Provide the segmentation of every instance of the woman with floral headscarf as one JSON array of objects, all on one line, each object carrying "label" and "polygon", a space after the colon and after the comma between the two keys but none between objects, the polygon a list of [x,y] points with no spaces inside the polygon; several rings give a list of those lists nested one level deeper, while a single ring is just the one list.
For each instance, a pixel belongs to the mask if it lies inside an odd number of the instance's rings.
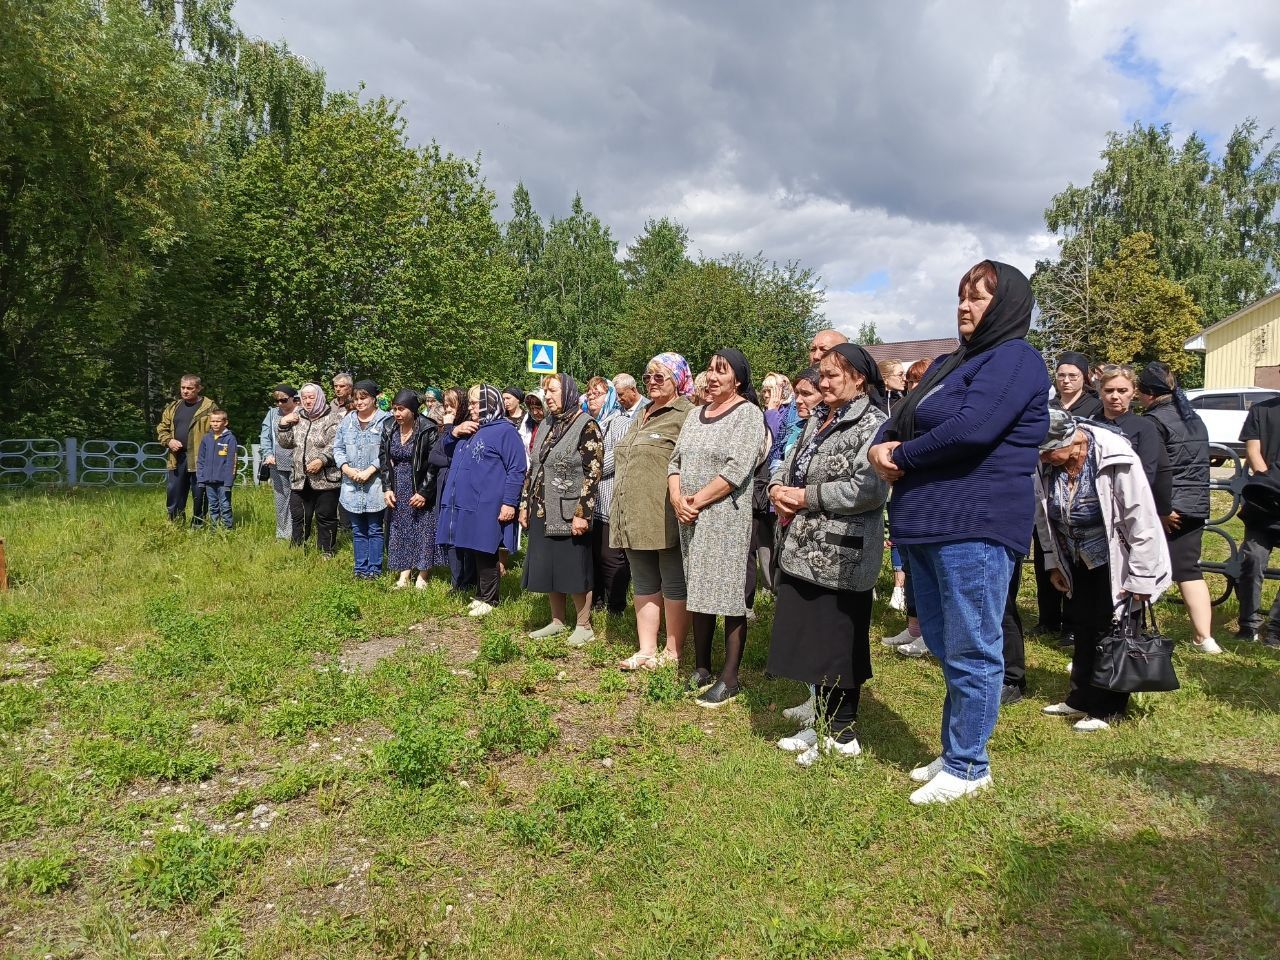
[{"label": "woman with floral headscarf", "polygon": [[489,383],[473,387],[468,394],[469,418],[441,436],[441,441],[452,449],[449,473],[442,498],[437,539],[452,546],[461,565],[475,564],[476,594],[468,614],[474,618],[490,614],[499,599],[499,549],[516,550],[515,516],[526,471],[526,455],[517,430],[507,418],[499,390]]},{"label": "woman with floral headscarf", "polygon": [[345,411],[329,403],[322,386],[311,381],[299,390],[300,401],[296,409],[278,420],[276,440],[279,446],[292,450],[291,500],[292,545],[301,546],[310,536],[313,518],[315,522],[317,547],[329,557],[336,553],[337,513],[341,475],[335,459],[334,448],[337,431]]},{"label": "woman with floral headscarf", "polygon": [[615,450],[618,442],[631,425],[631,421],[623,411],[614,385],[604,377],[596,376],[589,381],[582,401],[583,409],[594,418],[602,433],[603,451],[601,479],[598,487],[592,533],[593,607],[620,616],[625,610],[631,577],[625,551],[610,546],[610,513],[615,483]]},{"label": "woman with floral headscarf", "polygon": [[[693,393],[693,379],[687,362],[680,354],[663,353],[650,360],[642,379],[650,402],[637,413],[613,452],[615,470],[610,529],[610,545],[625,550],[633,578],[639,651],[618,664],[624,670],[647,669],[678,660],[689,624],[685,603],[686,585],[675,511],[667,495],[667,468],[680,431],[693,406],[688,397]],[[665,649],[658,653],[658,634],[665,609],[666,621]]]},{"label": "woman with floral headscarf", "polygon": [[548,594],[551,610],[551,623],[530,633],[533,638],[546,638],[566,632],[566,595],[572,595],[576,610],[575,628],[567,640],[570,646],[582,646],[594,638],[590,617],[592,582],[590,534],[604,458],[602,434],[597,422],[579,408],[580,392],[574,377],[562,373],[544,377],[543,386],[547,415],[536,432],[520,503],[519,523],[528,531],[528,547],[521,585],[528,591]]}]

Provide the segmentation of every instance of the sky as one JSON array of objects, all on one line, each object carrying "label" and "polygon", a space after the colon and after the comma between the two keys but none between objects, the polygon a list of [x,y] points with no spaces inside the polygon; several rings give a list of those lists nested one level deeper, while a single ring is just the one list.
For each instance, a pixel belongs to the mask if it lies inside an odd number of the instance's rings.
[{"label": "sky", "polygon": [[1123,0],[1022,0],[978,3],[965,0],[795,0],[524,0],[238,0],[234,14],[248,35],[280,41],[325,70],[331,90],[356,88],[403,101],[409,139],[480,159],[505,218],[513,185],[523,180],[543,218],[565,215],[576,191],[625,249],[650,218],[672,217],[689,229],[692,251],[711,257],[735,251],[804,264],[822,277],[827,321],[851,333],[870,320],[885,341],[954,335],[956,282],[980,258],[1002,259],[1030,273],[1037,259],[1055,256],[1056,242],[1043,225],[1043,212],[1055,192],[1090,179],[1108,134],[1141,123],[1170,124],[1178,141],[1193,129],[1216,146],[1247,116],[1280,128],[1280,2],[1257,0],[1130,2]]}]

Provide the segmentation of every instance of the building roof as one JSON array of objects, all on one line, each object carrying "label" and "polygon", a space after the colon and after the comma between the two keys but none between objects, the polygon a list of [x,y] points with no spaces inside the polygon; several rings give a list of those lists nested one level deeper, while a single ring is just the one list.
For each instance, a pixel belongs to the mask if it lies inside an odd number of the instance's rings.
[{"label": "building roof", "polygon": [[920,359],[932,360],[940,356],[951,353],[959,347],[959,340],[953,337],[946,338],[866,345],[865,349],[878,362],[890,359],[896,359],[908,366]]},{"label": "building roof", "polygon": [[1195,352],[1202,352],[1206,351],[1205,335],[1221,328],[1248,314],[1267,303],[1280,296],[1280,289],[1277,290],[1248,305],[1223,319],[1202,330],[1184,343],[1184,349]]}]

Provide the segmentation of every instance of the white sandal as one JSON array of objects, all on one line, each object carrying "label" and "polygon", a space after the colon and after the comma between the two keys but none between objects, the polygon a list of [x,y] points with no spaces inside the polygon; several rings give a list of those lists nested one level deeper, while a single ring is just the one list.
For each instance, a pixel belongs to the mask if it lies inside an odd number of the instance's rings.
[{"label": "white sandal", "polygon": [[657,668],[658,664],[658,657],[655,655],[648,655],[637,652],[624,660],[620,661],[618,665],[619,669],[625,672],[633,672],[642,669],[652,670]]}]

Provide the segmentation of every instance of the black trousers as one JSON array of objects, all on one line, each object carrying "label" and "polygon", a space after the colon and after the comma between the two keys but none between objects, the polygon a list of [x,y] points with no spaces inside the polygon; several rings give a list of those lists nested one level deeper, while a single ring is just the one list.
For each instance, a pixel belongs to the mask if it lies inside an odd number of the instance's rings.
[{"label": "black trousers", "polygon": [[196,473],[187,469],[185,453],[183,453],[178,468],[167,471],[166,484],[166,504],[169,520],[184,520],[188,496],[192,501],[192,527],[202,526],[207,514],[207,502],[204,487],[196,482]]},{"label": "black trousers", "polygon": [[1023,561],[1020,557],[1015,563],[1007,597],[1002,623],[1004,664],[1005,666],[1004,683],[1025,690],[1026,682],[1025,649],[1023,623],[1016,603],[1022,576]]},{"label": "black trousers", "polygon": [[475,598],[494,607],[498,604],[500,580],[498,552],[486,553],[461,547],[458,551],[463,565],[472,564],[476,577]]},{"label": "black trousers", "polygon": [[1095,687],[1091,683],[1095,660],[1095,649],[1098,639],[1110,630],[1116,607],[1112,597],[1109,564],[1091,571],[1078,562],[1072,568],[1073,593],[1064,606],[1064,612],[1068,612],[1075,629],[1075,641],[1069,694],[1066,701],[1069,706],[1087,713],[1090,717],[1104,720],[1125,715],[1130,694],[1114,692]]},{"label": "black trousers", "polygon": [[838,687],[819,685],[815,688],[816,705],[827,726],[830,735],[840,743],[847,743],[855,739],[854,726],[857,716],[860,700],[861,684],[853,687]]},{"label": "black trousers", "polygon": [[331,556],[336,552],[337,513],[339,493],[338,488],[318,490],[312,487],[308,478],[301,490],[295,489],[291,492],[290,502],[291,520],[291,541],[294,546],[300,546],[310,538],[314,518],[317,545],[322,552]]},{"label": "black trousers", "polygon": [[609,547],[610,528],[608,522],[597,518],[592,525],[593,605],[600,607],[607,606],[609,613],[620,614],[625,612],[631,579],[629,563],[624,549]]},{"label": "black trousers", "polygon": [[1037,536],[1033,536],[1033,559],[1037,592],[1038,619],[1040,630],[1051,631],[1066,629],[1064,618],[1064,595],[1053,586],[1045,566],[1045,555]]}]

